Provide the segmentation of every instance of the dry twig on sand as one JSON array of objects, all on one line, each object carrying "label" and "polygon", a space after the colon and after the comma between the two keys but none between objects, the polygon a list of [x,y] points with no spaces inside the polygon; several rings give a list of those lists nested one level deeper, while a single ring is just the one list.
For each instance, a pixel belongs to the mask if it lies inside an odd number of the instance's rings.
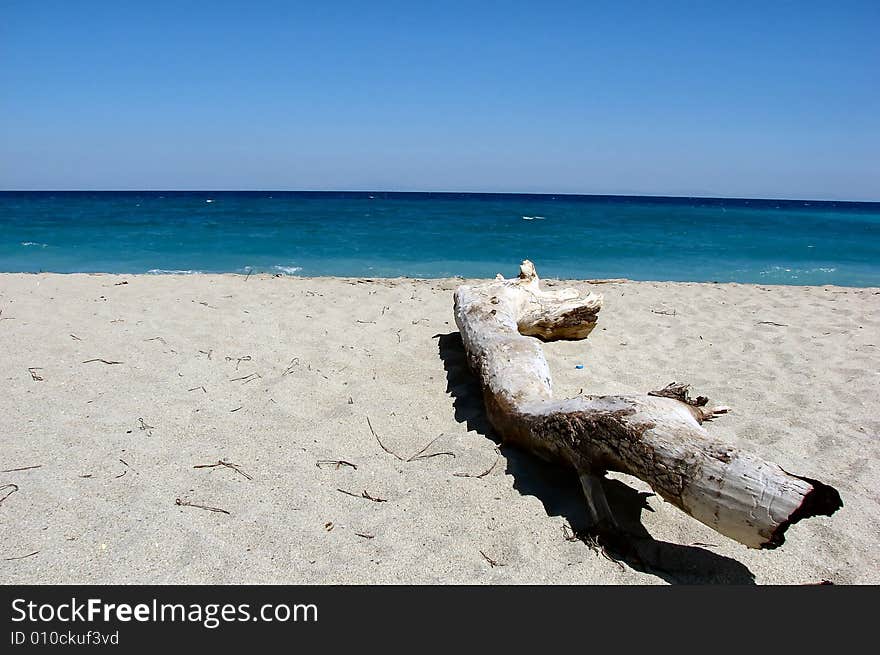
[{"label": "dry twig on sand", "polygon": [[490,565],[492,568],[500,566],[504,566],[505,564],[499,562],[491,558],[485,553],[481,549],[479,552],[483,557]]},{"label": "dry twig on sand", "polygon": [[0,486],[0,494],[1,494],[8,489],[8,491],[0,497],[0,506],[2,506],[3,502],[10,496],[15,492],[19,491],[19,486],[13,483],[9,483],[4,485]]},{"label": "dry twig on sand", "polygon": [[420,450],[405,460],[405,461],[410,462],[427,459],[438,456],[445,455],[455,458],[456,457],[454,453],[447,451],[438,452],[425,455],[425,451],[439,439],[445,435],[440,434],[429,442]]},{"label": "dry twig on sand", "polygon": [[365,490],[360,494],[354,493],[337,487],[337,491],[353,497],[366,499],[378,503],[387,502],[387,499],[382,498],[373,496]]},{"label": "dry twig on sand", "polygon": [[256,379],[260,379],[262,377],[261,374],[255,372],[248,375],[231,379],[228,381],[241,381],[244,385]]},{"label": "dry twig on sand", "polygon": [[180,506],[194,507],[217,513],[231,514],[230,512],[224,509],[193,503],[184,499],[176,498],[175,501],[175,505]]},{"label": "dry twig on sand", "polygon": [[393,456],[400,461],[405,462],[411,462],[430,458],[441,455],[446,455],[455,457],[454,453],[446,451],[424,455],[422,454],[444,434],[439,435],[433,439],[421,449],[407,458],[401,456],[384,445],[372,425],[368,415],[366,419],[370,430],[377,442],[384,451]]},{"label": "dry twig on sand", "polygon": [[206,468],[225,467],[233,470],[249,480],[253,480],[253,477],[242,470],[239,465],[221,460],[216,463],[212,464],[194,465],[193,468],[196,469]]},{"label": "dry twig on sand", "polygon": [[319,468],[326,466],[333,465],[337,470],[343,466],[347,466],[357,471],[357,465],[347,461],[343,460],[320,460],[316,462],[316,466]]},{"label": "dry twig on sand", "polygon": [[385,446],[374,429],[371,423],[369,416],[367,416],[366,419],[370,430],[372,434],[380,446],[386,453],[390,454],[400,461],[406,461],[405,459],[396,453]]},{"label": "dry twig on sand", "polygon": [[9,561],[25,559],[33,556],[41,552],[38,550],[22,556],[15,556],[11,557],[3,558],[4,561]]},{"label": "dry twig on sand", "polygon": [[86,364],[84,363],[100,362],[109,365],[116,365],[124,363],[120,361],[108,360],[101,358],[94,358],[92,359],[86,360],[81,363]]},{"label": "dry twig on sand", "polygon": [[459,473],[452,474],[457,477],[476,478],[483,478],[490,474],[494,469],[497,465],[501,458],[500,450],[497,446],[495,449],[496,453],[496,458],[490,467],[479,474]]},{"label": "dry twig on sand", "polygon": [[226,362],[235,361],[236,363],[235,370],[238,370],[241,362],[244,361],[252,361],[252,356],[247,355],[240,357],[234,357],[226,356],[225,359]]},{"label": "dry twig on sand", "polygon": [[20,467],[16,468],[8,469],[0,471],[0,473],[8,473],[29,470],[34,469],[42,467],[41,463],[40,465],[36,465]]}]

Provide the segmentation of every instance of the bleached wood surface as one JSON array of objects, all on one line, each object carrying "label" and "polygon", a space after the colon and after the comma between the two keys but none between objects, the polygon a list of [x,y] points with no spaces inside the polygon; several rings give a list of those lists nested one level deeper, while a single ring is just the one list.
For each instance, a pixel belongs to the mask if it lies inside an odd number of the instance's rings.
[{"label": "bleached wood surface", "polygon": [[594,328],[603,298],[594,293],[582,297],[575,289],[544,291],[532,262],[523,261],[518,278],[508,280],[500,276],[484,284],[459,286],[455,292],[455,316],[472,370],[479,376],[489,419],[503,440],[544,458],[572,466],[579,475],[596,532],[608,534],[618,529],[602,489],[601,478],[608,469],[630,474],[648,483],[660,496],[716,531],[752,548],[774,548],[782,544],[789,525],[818,514],[830,515],[842,506],[838,492],[827,484],[785,472],[781,467],[715,439],[701,425],[728,409],[723,407],[710,408],[707,398],[689,399],[686,385],[673,384],[659,391],[638,395],[584,396],[563,400],[553,399],[550,372],[539,340],[582,339]]}]

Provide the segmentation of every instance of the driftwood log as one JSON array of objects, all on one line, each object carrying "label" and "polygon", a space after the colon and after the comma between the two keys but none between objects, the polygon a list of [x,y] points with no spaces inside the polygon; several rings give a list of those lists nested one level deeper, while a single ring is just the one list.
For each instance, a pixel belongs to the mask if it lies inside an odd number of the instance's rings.
[{"label": "driftwood log", "polygon": [[645,481],[667,501],[722,534],[752,548],[774,548],[782,544],[788,526],[814,515],[830,515],[843,505],[837,490],[823,483],[784,471],[781,467],[713,438],[701,424],[729,410],[724,407],[711,408],[706,397],[689,398],[687,385],[673,384],[654,392],[637,395],[587,396],[558,400],[552,397],[550,373],[540,341],[585,338],[595,326],[603,297],[589,292],[584,298],[574,289],[547,291],[539,289],[539,280],[532,262],[523,261],[518,279],[505,280],[502,276],[484,284],[459,286],[455,292],[455,315],[470,366],[481,381],[488,418],[502,440],[541,457],[573,467],[580,477],[593,530],[597,535],[620,534],[600,481],[608,469],[625,473]]}]

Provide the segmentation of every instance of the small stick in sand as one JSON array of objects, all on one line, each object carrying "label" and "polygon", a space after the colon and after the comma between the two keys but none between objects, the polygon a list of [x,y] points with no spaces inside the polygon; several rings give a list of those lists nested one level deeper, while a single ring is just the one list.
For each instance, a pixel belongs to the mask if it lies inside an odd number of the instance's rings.
[{"label": "small stick in sand", "polygon": [[33,556],[39,553],[40,551],[38,550],[22,556],[17,556],[4,558],[3,557],[4,561],[9,561],[25,559]]},{"label": "small stick in sand", "polygon": [[206,388],[202,385],[195,387],[187,390],[190,392],[200,389],[205,393],[207,393],[207,392]]},{"label": "small stick in sand", "polygon": [[42,369],[43,371],[42,367],[29,367],[28,370],[31,376],[33,381],[44,381],[43,377],[36,372]]},{"label": "small stick in sand", "polygon": [[82,341],[82,339],[76,335],[72,333],[69,336],[75,340],[80,341]]},{"label": "small stick in sand", "polygon": [[454,458],[457,456],[453,453],[448,451],[439,452],[426,455],[422,454],[433,444],[444,435],[442,434],[436,437],[429,442],[420,450],[405,461],[410,462],[431,458],[442,455],[447,455]]},{"label": "small stick in sand", "polygon": [[0,473],[9,473],[13,472],[29,470],[39,468],[43,465],[31,465],[33,466],[28,466],[16,468],[8,469],[0,471]]},{"label": "small stick in sand", "polygon": [[120,361],[107,360],[102,358],[94,358],[92,359],[86,360],[81,363],[86,364],[84,363],[100,362],[109,365],[116,365],[124,363]]},{"label": "small stick in sand", "polygon": [[778,327],[787,327],[787,324],[783,324],[770,321],[759,321],[758,324],[765,325],[770,325]]},{"label": "small stick in sand", "polygon": [[355,532],[354,535],[370,540],[368,539],[372,539],[376,536],[368,533]]},{"label": "small stick in sand", "polygon": [[185,506],[198,508],[213,512],[219,513],[223,513],[228,515],[231,513],[224,509],[207,506],[194,503],[176,497],[175,501],[175,505],[180,506]]},{"label": "small stick in sand", "polygon": [[245,356],[236,358],[227,356],[225,357],[225,361],[229,362],[230,361],[236,361],[236,365],[235,370],[238,370],[241,362],[244,361],[252,361],[252,356],[249,355]]},{"label": "small stick in sand", "polygon": [[504,564],[497,561],[491,558],[487,555],[481,550],[479,551],[483,558],[491,565],[489,566],[493,568],[499,566],[504,566]]},{"label": "small stick in sand", "polygon": [[8,489],[10,490],[0,497],[0,505],[10,496],[15,492],[19,491],[19,486],[13,483],[8,483],[0,487],[0,493]]},{"label": "small stick in sand", "polygon": [[205,468],[213,468],[221,466],[231,469],[243,476],[249,480],[253,480],[253,477],[245,472],[236,464],[228,462],[222,460],[218,460],[218,462],[214,464],[195,465],[192,467],[196,469]]},{"label": "small stick in sand", "polygon": [[337,470],[343,466],[347,466],[357,471],[357,465],[344,460],[320,460],[316,462],[316,467],[321,468],[324,466],[333,465]]},{"label": "small stick in sand", "polygon": [[500,451],[496,446],[496,459],[490,467],[484,471],[476,475],[472,474],[464,473],[454,473],[453,475],[457,477],[477,478],[481,478],[485,477],[491,473],[499,462],[501,458]]},{"label": "small stick in sand", "polygon": [[382,442],[378,435],[373,428],[369,416],[367,416],[366,419],[370,430],[372,434],[382,449],[389,454],[390,454],[400,461],[406,461],[405,459],[396,453],[385,446]]},{"label": "small stick in sand", "polygon": [[651,309],[651,312],[656,314],[663,315],[672,316],[676,316],[676,311],[673,309],[672,311]]},{"label": "small stick in sand", "polygon": [[360,494],[354,493],[337,487],[337,491],[353,497],[366,499],[378,503],[387,502],[387,499],[372,496],[365,490]]},{"label": "small stick in sand", "polygon": [[447,455],[455,457],[455,454],[447,451],[424,455],[423,454],[430,446],[440,438],[443,434],[439,435],[433,439],[421,449],[406,459],[385,446],[374,429],[368,416],[366,418],[370,430],[376,440],[382,449],[396,458],[400,461],[405,462],[411,462],[430,458],[441,455]]},{"label": "small stick in sand", "polygon": [[259,373],[254,372],[248,375],[231,379],[229,381],[242,381],[242,384],[246,384],[249,382],[262,377]]}]

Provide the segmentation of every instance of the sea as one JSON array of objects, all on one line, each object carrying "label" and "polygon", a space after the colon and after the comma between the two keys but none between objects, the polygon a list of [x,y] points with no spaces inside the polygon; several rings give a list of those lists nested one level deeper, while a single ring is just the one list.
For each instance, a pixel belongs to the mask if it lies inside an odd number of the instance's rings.
[{"label": "sea", "polygon": [[484,277],[516,274],[520,260],[532,259],[542,277],[812,285],[880,286],[880,203],[823,201],[617,196],[459,193],[234,191],[70,191],[42,192],[0,191],[0,272],[115,273],[263,273],[304,276],[389,277]]}]

